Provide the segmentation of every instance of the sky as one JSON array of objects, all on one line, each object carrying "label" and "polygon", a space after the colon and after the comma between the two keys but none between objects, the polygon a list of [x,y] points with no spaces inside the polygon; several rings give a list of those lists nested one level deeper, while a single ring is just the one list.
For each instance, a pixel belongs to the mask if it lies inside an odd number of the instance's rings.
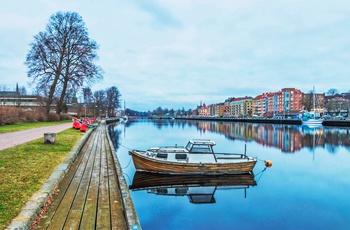
[{"label": "sky", "polygon": [[103,90],[113,86],[118,88],[122,96],[122,104],[131,109],[141,111],[153,110],[159,107],[171,109],[193,109],[201,103],[210,104],[223,102],[230,97],[256,96],[268,92],[276,92],[284,88],[295,88],[305,92],[310,92],[314,86],[317,93],[325,93],[332,88],[344,93],[350,91],[350,0],[248,0],[126,0],[62,0],[58,1],[36,0],[27,1],[19,0],[0,0],[0,86],[6,86],[14,89],[17,83],[32,92],[28,85],[27,68],[24,64],[25,59],[35,35],[44,30],[51,16],[60,11],[76,12],[82,17],[91,39],[97,42],[99,59],[96,63],[104,70],[103,80],[91,86],[92,91]]}]

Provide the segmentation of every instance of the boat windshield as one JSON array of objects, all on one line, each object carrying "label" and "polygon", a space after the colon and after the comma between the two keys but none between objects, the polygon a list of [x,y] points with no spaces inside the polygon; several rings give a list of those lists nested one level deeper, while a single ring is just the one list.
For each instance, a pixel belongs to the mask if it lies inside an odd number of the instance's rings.
[{"label": "boat windshield", "polygon": [[189,152],[196,153],[212,153],[213,151],[211,145],[199,144],[188,143],[186,147],[186,148]]},{"label": "boat windshield", "polygon": [[190,151],[193,145],[193,144],[189,142],[186,146],[186,148],[189,152]]}]

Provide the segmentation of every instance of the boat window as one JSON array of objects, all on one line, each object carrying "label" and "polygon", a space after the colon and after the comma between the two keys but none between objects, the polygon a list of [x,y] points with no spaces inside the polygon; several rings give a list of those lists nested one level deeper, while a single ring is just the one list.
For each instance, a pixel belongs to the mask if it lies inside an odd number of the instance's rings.
[{"label": "boat window", "polygon": [[165,160],[168,156],[168,154],[166,153],[157,153],[157,158],[165,158]]},{"label": "boat window", "polygon": [[185,188],[176,188],[175,191],[176,195],[186,195],[187,193],[187,189],[188,191],[187,187],[183,187]]},{"label": "boat window", "polygon": [[191,151],[192,152],[199,152],[197,153],[201,152],[210,153],[212,152],[212,150],[209,145],[194,145]]},{"label": "boat window", "polygon": [[187,154],[176,154],[175,157],[175,159],[180,160],[186,160],[187,158]]},{"label": "boat window", "polygon": [[187,150],[190,151],[193,145],[193,144],[189,142],[186,147]]}]

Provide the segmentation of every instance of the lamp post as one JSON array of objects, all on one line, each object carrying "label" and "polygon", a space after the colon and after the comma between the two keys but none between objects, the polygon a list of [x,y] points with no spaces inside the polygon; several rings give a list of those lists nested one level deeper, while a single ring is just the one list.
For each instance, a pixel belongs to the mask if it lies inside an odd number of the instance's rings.
[{"label": "lamp post", "polygon": [[87,98],[87,94],[86,96],[87,92],[88,89],[87,88],[83,88],[84,103],[84,117],[86,120],[86,110]]}]

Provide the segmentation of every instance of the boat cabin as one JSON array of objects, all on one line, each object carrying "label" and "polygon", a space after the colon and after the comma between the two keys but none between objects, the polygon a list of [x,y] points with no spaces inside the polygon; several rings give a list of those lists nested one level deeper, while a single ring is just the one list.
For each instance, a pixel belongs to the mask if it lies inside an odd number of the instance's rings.
[{"label": "boat cabin", "polygon": [[186,147],[174,145],[176,146],[154,147],[150,148],[144,153],[149,157],[164,161],[172,162],[195,163],[221,163],[236,162],[239,160],[249,159],[242,154],[214,153],[213,146],[217,144],[213,141],[204,139],[193,139],[188,141]]},{"label": "boat cabin", "polygon": [[191,153],[214,153],[213,148],[213,147],[215,144],[215,142],[214,141],[206,140],[190,140],[186,146],[186,149]]}]

